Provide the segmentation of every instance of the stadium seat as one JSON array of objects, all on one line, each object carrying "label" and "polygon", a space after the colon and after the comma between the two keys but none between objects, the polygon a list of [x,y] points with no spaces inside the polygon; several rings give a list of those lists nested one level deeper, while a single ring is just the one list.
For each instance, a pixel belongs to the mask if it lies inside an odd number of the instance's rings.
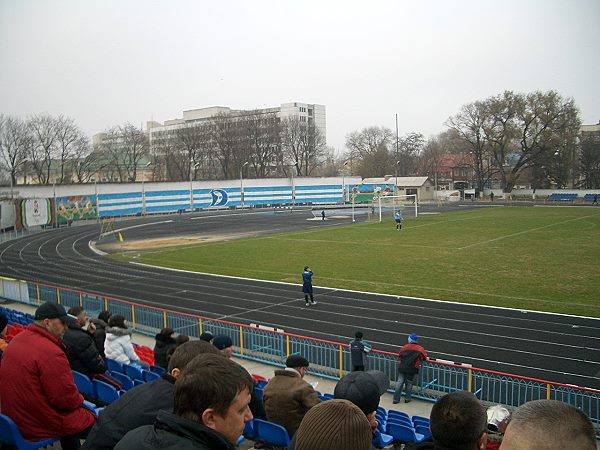
[{"label": "stadium seat", "polygon": [[393,436],[383,433],[378,430],[376,430],[372,441],[372,445],[376,447],[378,449],[382,449],[386,447],[391,444],[394,440]]},{"label": "stadium seat", "polygon": [[0,414],[0,443],[13,446],[20,450],[33,450],[51,445],[59,440],[54,438],[37,441],[29,441],[25,440],[14,422],[6,415]]},{"label": "stadium seat", "polygon": [[87,376],[79,372],[72,370],[73,378],[79,392],[92,398],[95,398],[95,395],[92,382]]},{"label": "stadium seat", "polygon": [[257,381],[264,381],[268,382],[269,380],[269,379],[257,374],[252,374],[251,376]]},{"label": "stadium seat", "polygon": [[400,416],[389,416],[387,419],[387,423],[394,423],[399,424],[413,428],[414,428],[414,424],[413,423],[410,419],[404,418]]},{"label": "stadium seat", "polygon": [[408,419],[410,423],[411,420],[409,415],[408,414],[401,411],[395,410],[390,409],[388,412],[388,418],[390,418],[392,416],[397,416]]},{"label": "stadium seat", "polygon": [[147,370],[143,370],[142,372],[143,374],[143,378],[145,382],[149,382],[160,378],[162,377],[158,374]]},{"label": "stadium seat", "polygon": [[417,443],[421,442],[425,439],[424,435],[416,433],[414,429],[410,427],[394,423],[388,422],[387,427],[387,433],[393,437],[395,442],[404,443],[402,444],[413,443]]},{"label": "stadium seat", "polygon": [[256,441],[263,442],[278,447],[286,449],[290,446],[290,438],[287,431],[283,426],[264,420],[258,419],[254,419],[254,428],[256,435]]},{"label": "stadium seat", "polygon": [[264,388],[268,383],[268,381],[264,380],[257,380],[256,385],[256,387],[260,389],[264,389]]},{"label": "stadium seat", "polygon": [[135,379],[134,381],[133,379],[134,387],[139,386],[146,383],[145,382],[145,381],[137,379]]},{"label": "stadium seat", "polygon": [[111,372],[111,376],[117,380],[121,386],[124,391],[126,391],[134,387],[134,384],[132,380],[126,375],[122,373],[118,372]]},{"label": "stadium seat", "polygon": [[137,380],[144,381],[142,369],[133,365],[129,364],[124,366],[125,372],[126,375],[133,380]]},{"label": "stadium seat", "polygon": [[151,365],[150,367],[150,371],[159,375],[161,375],[167,371],[163,368],[159,366]]},{"label": "stadium seat", "polygon": [[415,428],[416,433],[421,434],[424,436],[424,439],[427,439],[433,436],[429,428],[429,426],[425,426],[417,425]]},{"label": "stadium seat", "polygon": [[96,393],[96,397],[101,401],[107,404],[109,404],[119,398],[119,392],[111,385],[102,381],[98,380],[93,380],[93,385]]},{"label": "stadium seat", "polygon": [[124,369],[123,364],[120,363],[114,360],[107,358],[105,360],[106,366],[111,373],[113,373],[117,372],[123,374],[125,373]]},{"label": "stadium seat", "polygon": [[243,432],[244,436],[249,439],[254,440],[256,439],[256,435],[254,429],[254,420],[249,420],[251,421],[246,422]]}]

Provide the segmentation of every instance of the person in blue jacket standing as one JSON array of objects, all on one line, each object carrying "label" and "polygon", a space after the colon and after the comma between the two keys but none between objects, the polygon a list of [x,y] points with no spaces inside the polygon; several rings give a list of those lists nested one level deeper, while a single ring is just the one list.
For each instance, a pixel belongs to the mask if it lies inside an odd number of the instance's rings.
[{"label": "person in blue jacket standing", "polygon": [[[303,282],[303,291],[305,298],[306,306],[314,305],[317,303],[314,301],[313,292],[312,279],[313,273],[311,268],[307,265],[305,265],[304,270],[302,274]],[[308,301],[310,296],[310,302]]]}]

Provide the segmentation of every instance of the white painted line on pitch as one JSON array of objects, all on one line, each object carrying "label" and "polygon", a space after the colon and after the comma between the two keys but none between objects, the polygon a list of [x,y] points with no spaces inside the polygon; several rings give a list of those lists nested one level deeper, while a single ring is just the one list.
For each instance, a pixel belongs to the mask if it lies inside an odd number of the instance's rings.
[{"label": "white painted line on pitch", "polygon": [[557,222],[543,226],[535,228],[528,229],[523,231],[511,234],[502,236],[496,238],[467,245],[468,246],[459,247],[456,249],[462,250],[474,247],[479,245],[483,245],[501,240],[508,238],[517,236],[531,232],[537,231],[559,225],[571,222],[578,221],[582,219],[586,219],[595,216],[590,215],[588,216],[584,216],[559,222]]},{"label": "white painted line on pitch", "polygon": [[[555,316],[576,318],[600,321],[600,318],[561,313],[523,309],[505,307],[447,300],[441,300],[402,295],[378,293],[348,289],[342,289],[324,286],[317,286],[323,289],[337,290],[343,292],[366,294],[376,296],[393,298],[397,300],[401,298],[444,304],[454,304],[473,307],[511,311],[517,311],[523,313],[530,313]],[[216,277],[221,278],[281,285],[292,286],[301,286],[301,284],[278,281],[274,281],[235,276],[193,271],[181,269],[171,268],[130,261],[129,264],[137,265],[151,268],[184,273]],[[524,299],[529,300],[534,300],[539,301],[539,299]]]}]

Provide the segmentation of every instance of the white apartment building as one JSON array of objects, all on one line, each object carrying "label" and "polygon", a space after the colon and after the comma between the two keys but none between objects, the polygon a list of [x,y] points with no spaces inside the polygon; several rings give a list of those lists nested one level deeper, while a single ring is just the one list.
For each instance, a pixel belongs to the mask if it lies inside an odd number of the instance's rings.
[{"label": "white apartment building", "polygon": [[228,107],[216,106],[183,111],[183,118],[168,120],[161,124],[160,122],[152,121],[147,121],[147,131],[149,136],[151,148],[154,140],[168,136],[171,131],[178,129],[196,125],[200,122],[210,119],[218,114],[225,114],[233,118],[249,112],[257,112],[263,114],[273,114],[281,119],[292,117],[298,117],[300,121],[315,125],[324,137],[326,137],[326,109],[324,105],[312,104],[297,102],[292,102],[288,103],[284,103],[277,107],[252,110],[234,110]]}]

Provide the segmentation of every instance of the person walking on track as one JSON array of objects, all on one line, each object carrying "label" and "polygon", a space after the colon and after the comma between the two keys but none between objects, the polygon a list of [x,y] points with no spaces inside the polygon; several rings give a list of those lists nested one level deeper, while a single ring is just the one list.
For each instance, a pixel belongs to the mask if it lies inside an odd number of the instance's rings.
[{"label": "person walking on track", "polygon": [[[306,306],[315,305],[317,301],[314,301],[313,292],[312,279],[313,273],[311,268],[307,265],[305,265],[304,270],[302,274],[303,282],[303,291],[305,299]],[[308,301],[310,296],[310,302]]]}]

